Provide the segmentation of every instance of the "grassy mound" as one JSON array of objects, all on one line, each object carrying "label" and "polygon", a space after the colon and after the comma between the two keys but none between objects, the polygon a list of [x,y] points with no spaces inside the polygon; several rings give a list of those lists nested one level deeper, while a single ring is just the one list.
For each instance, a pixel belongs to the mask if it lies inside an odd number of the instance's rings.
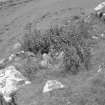
[{"label": "grassy mound", "polygon": [[64,71],[69,72],[75,74],[79,72],[81,68],[83,68],[88,71],[91,64],[91,51],[90,53],[91,47],[91,43],[92,41],[91,36],[89,32],[90,29],[91,31],[91,27],[88,23],[84,22],[81,18],[81,20],[72,22],[69,25],[65,26],[57,26],[51,27],[43,33],[41,33],[41,31],[35,29],[34,31],[31,31],[31,28],[26,29],[28,30],[26,34],[24,35],[22,44],[22,48],[24,51],[28,51],[33,52],[35,55],[40,54],[38,55],[43,55],[44,53],[49,54],[50,52],[51,57],[54,58],[55,57],[57,53],[61,52],[65,52],[64,53],[63,59]]}]

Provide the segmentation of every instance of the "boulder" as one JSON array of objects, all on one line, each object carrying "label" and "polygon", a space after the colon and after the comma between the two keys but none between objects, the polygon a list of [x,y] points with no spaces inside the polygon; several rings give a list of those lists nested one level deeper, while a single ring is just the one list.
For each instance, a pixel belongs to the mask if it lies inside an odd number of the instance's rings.
[{"label": "boulder", "polygon": [[[19,89],[20,87],[25,85],[26,84],[30,84],[30,80],[29,82],[20,72],[16,70],[15,66],[11,65],[5,68],[0,71],[0,92],[3,96],[6,102],[9,102],[11,99],[10,94],[15,91]],[[18,85],[16,85],[20,82],[23,81],[25,81],[23,83],[25,84]]]}]

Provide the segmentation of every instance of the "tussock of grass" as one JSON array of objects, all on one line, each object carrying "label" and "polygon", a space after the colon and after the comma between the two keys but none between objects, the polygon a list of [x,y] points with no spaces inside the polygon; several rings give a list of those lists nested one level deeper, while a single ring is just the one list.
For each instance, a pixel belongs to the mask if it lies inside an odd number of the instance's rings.
[{"label": "tussock of grass", "polygon": [[89,68],[91,64],[91,56],[90,49],[91,37],[89,33],[89,31],[90,27],[88,23],[86,23],[82,20],[77,21],[79,22],[75,21],[71,23],[71,24],[64,27],[64,26],[59,27],[57,26],[52,27],[49,29],[44,32],[46,33],[42,33],[38,30],[31,31],[31,28],[28,29],[28,33],[26,33],[23,39],[22,48],[23,50],[32,52],[37,55],[37,54],[41,55],[45,53],[47,54],[51,53],[50,54],[52,58],[56,55],[57,52],[64,52],[63,62],[64,68],[64,69],[66,72],[70,72],[74,74],[78,73],[81,67],[82,67],[86,70],[89,70]]}]

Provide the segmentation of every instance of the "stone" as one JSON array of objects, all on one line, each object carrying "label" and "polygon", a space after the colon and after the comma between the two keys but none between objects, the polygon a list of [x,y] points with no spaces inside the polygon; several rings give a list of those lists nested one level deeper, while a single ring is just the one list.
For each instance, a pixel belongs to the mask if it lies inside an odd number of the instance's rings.
[{"label": "stone", "polygon": [[43,93],[49,92],[54,90],[57,89],[64,88],[65,86],[60,82],[56,80],[48,80],[45,84],[44,88],[43,89]]},{"label": "stone", "polygon": [[105,7],[105,2],[101,2],[103,3],[98,4],[98,6],[93,9],[96,11],[98,11],[104,8],[102,7]]},{"label": "stone", "polygon": [[3,64],[5,60],[4,58],[0,60],[0,64]]},{"label": "stone", "polygon": [[41,66],[47,67],[48,65],[49,58],[50,58],[48,54],[43,54],[42,57],[43,59],[40,64],[41,64]]},{"label": "stone", "polygon": [[[5,68],[0,71],[0,84],[1,84],[0,88],[0,92],[3,96],[5,100],[5,101],[9,102],[11,99],[10,94],[15,91],[19,89],[19,87],[24,86],[26,84],[30,84],[31,82],[26,79],[20,72],[16,70],[15,66],[11,65]],[[24,81],[24,83],[20,85],[18,85],[18,82],[22,82],[20,81]]]},{"label": "stone", "polygon": [[18,42],[14,44],[13,49],[19,49],[21,46],[22,45]]},{"label": "stone", "polygon": [[9,61],[11,61],[15,58],[15,54],[11,54],[8,58]]}]

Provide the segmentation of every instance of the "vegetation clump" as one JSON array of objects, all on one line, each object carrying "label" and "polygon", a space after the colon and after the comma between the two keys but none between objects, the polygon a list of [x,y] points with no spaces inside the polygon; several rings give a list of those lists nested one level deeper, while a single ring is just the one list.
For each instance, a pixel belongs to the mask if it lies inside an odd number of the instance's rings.
[{"label": "vegetation clump", "polygon": [[56,26],[52,27],[44,32],[45,33],[41,33],[41,31],[37,30],[31,31],[31,27],[28,32],[28,33],[25,34],[23,43],[22,44],[22,49],[26,50],[24,51],[28,51],[32,52],[37,55],[38,54],[43,55],[44,53],[49,54],[50,52],[52,59],[56,54],[56,53],[60,52],[64,52],[63,60],[64,70],[72,73],[75,74],[79,72],[81,67],[82,67],[86,70],[89,70],[89,68],[91,64],[91,51],[90,53],[91,48],[91,44],[92,40],[89,31],[91,29],[90,25],[82,20],[78,20],[80,21],[75,21],[70,24],[66,26]]}]

